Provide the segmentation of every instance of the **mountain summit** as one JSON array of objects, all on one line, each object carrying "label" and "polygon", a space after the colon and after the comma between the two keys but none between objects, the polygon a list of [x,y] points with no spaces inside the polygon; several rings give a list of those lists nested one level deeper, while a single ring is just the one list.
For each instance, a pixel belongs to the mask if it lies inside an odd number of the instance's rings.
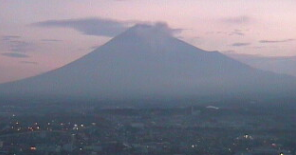
[{"label": "mountain summit", "polygon": [[255,69],[232,59],[218,52],[210,52],[199,49],[184,42],[172,36],[173,30],[161,24],[151,25],[140,24],[133,27],[124,32],[89,54],[63,67],[38,76],[18,81],[0,85],[0,97],[4,98],[9,97],[13,98],[18,97],[39,98],[37,97],[72,97],[102,99],[135,99],[158,98],[196,98],[204,96],[227,96],[231,97],[238,96],[283,95],[293,94],[295,92],[296,80],[290,76],[279,75]]}]

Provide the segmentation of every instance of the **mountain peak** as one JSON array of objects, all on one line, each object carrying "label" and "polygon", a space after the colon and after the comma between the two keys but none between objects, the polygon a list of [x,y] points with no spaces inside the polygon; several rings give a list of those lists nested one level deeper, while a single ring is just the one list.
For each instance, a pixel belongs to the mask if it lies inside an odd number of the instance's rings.
[{"label": "mountain peak", "polygon": [[165,23],[162,23],[158,22],[160,23],[148,24],[143,23],[141,24],[137,24],[131,28],[134,29],[138,31],[142,31],[157,32],[166,33],[171,34],[174,30],[175,32],[175,30],[171,28]]},{"label": "mountain peak", "polygon": [[177,40],[176,39],[173,35],[175,33],[180,30],[171,28],[165,23],[151,23],[153,24],[147,23],[140,23],[142,24],[137,24],[133,26],[118,36],[114,38],[113,38],[112,42],[110,42],[112,46],[116,46],[120,44],[131,45],[136,46],[134,45],[140,46],[138,45],[144,46],[150,49],[153,49],[153,51],[157,51],[164,46],[169,46],[167,45],[175,44],[173,40]]},{"label": "mountain peak", "polygon": [[137,24],[126,31],[126,34],[133,35],[135,35],[139,37],[150,37],[148,38],[154,37],[152,38],[159,37],[170,37],[179,30],[170,28],[166,23],[157,23],[151,24],[144,23],[140,24]]}]

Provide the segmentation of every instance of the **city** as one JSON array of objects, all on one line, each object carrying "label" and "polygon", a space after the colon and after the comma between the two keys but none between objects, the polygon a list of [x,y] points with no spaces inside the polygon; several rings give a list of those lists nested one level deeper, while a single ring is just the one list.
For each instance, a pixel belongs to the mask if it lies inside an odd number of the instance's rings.
[{"label": "city", "polygon": [[[223,105],[219,106],[208,105],[204,104],[199,106],[189,105],[169,107],[152,107],[146,108],[132,107],[99,107],[94,105],[84,109],[80,107],[76,107],[66,110],[54,110],[46,113],[41,111],[34,114],[30,111],[24,110],[16,114],[17,108],[11,107],[2,107],[1,116],[0,149],[2,154],[13,154],[18,155],[27,154],[42,155],[46,154],[63,155],[83,155],[112,154],[129,155],[133,154],[154,155],[187,155],[196,154],[221,155],[295,155],[296,136],[295,131],[296,123],[295,121],[296,115],[290,107],[280,107],[252,104],[245,106]],[[264,112],[260,109],[265,107]],[[286,111],[282,114],[280,111]]]}]

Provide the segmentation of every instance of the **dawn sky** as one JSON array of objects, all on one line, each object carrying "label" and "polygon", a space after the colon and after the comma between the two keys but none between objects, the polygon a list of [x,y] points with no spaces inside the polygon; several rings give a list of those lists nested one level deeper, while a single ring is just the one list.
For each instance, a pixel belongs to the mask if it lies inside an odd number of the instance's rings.
[{"label": "dawn sky", "polygon": [[60,67],[90,52],[97,47],[103,44],[129,27],[137,23],[150,22],[166,22],[174,31],[174,35],[179,38],[197,47],[210,51],[219,51],[223,53],[247,54],[265,56],[296,56],[296,17],[296,0],[290,0],[180,0],[71,0],[0,0],[0,83],[14,80],[42,73],[55,68]]}]

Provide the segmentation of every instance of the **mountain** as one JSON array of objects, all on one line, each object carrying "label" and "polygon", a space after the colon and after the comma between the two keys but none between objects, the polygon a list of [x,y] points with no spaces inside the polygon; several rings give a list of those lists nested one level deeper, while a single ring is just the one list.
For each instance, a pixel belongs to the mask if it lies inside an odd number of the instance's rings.
[{"label": "mountain", "polygon": [[89,54],[65,66],[41,75],[26,79],[0,85],[0,98],[11,98],[15,99],[24,98],[39,98],[43,97],[54,98],[63,98],[122,99],[180,98],[217,97],[215,96],[233,97],[244,97],[248,96],[252,97],[273,96],[271,95],[282,96],[293,95],[295,91],[296,82],[295,78],[289,76],[276,74],[255,69],[228,57],[218,52],[210,52],[199,49],[173,37],[169,32],[168,28],[155,25],[147,25],[141,24],[133,27],[124,32]]},{"label": "mountain", "polygon": [[296,77],[296,67],[295,69],[296,63],[296,56],[286,57],[267,57],[259,56],[245,55],[233,54],[229,54],[229,58],[230,57],[256,68],[264,70],[270,71],[281,74],[285,74],[290,75]]}]

